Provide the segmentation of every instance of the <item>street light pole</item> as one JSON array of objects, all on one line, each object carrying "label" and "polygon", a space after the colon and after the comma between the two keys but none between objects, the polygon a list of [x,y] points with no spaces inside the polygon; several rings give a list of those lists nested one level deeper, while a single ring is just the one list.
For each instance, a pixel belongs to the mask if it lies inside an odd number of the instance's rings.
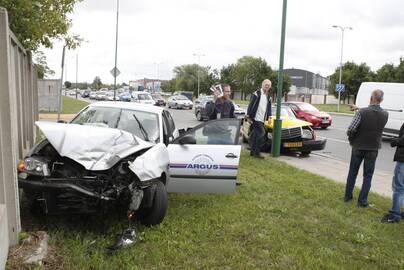
[{"label": "street light pole", "polygon": [[200,58],[201,56],[205,56],[204,54],[200,54],[194,53],[193,55],[198,57],[198,66],[197,77],[198,83],[197,81],[198,86],[196,87],[198,87],[197,92],[197,98],[199,98],[200,88]]},{"label": "street light pole", "polygon": [[77,94],[78,90],[78,53],[76,53],[76,93],[75,91],[76,100],[78,97],[78,92]]},{"label": "street light pole", "polygon": [[[331,27],[335,28],[339,28],[340,29],[342,34],[341,37],[341,45],[340,62],[339,80],[339,84],[341,84],[342,80],[342,68],[343,50],[344,32],[346,29],[351,30],[354,28],[347,26],[334,25]],[[340,97],[341,91],[338,91],[338,101],[337,110],[339,113],[340,109]]]},{"label": "street light pole", "polygon": [[119,9],[119,0],[117,0],[117,5],[116,22],[116,34],[115,51],[115,58],[114,75],[114,102],[116,99],[116,88],[117,66],[117,55],[118,37],[118,27]]}]

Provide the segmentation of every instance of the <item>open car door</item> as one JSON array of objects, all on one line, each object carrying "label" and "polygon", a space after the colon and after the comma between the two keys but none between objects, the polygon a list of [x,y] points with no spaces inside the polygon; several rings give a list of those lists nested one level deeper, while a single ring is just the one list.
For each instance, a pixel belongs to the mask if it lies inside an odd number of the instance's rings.
[{"label": "open car door", "polygon": [[167,186],[167,192],[173,192],[196,193],[229,193],[235,191],[237,174],[240,157],[241,145],[239,145],[240,125],[240,120],[232,118],[228,119],[222,119],[206,122],[186,132],[173,141],[167,148],[168,150],[170,163],[169,168],[169,180]]}]

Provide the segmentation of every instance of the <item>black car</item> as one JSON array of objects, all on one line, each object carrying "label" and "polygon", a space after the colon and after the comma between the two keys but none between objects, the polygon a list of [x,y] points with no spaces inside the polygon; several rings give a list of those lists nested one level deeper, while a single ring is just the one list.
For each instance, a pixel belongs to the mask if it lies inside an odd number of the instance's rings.
[{"label": "black car", "polygon": [[91,91],[90,90],[86,90],[82,92],[81,95],[82,98],[88,98],[90,95]]},{"label": "black car", "polygon": [[195,115],[197,120],[200,121],[206,121],[210,119],[206,113],[206,105],[208,102],[213,100],[213,97],[209,96],[205,96],[207,97],[198,98],[200,99],[195,100],[194,109]]},{"label": "black car", "polygon": [[[213,100],[213,97],[209,96],[207,96],[199,99],[195,100],[195,106],[194,104],[196,120],[201,121],[205,121],[209,120],[209,118],[206,112],[206,105],[208,102]],[[233,102],[235,110],[234,111],[235,117],[240,119],[244,118],[246,113],[245,110]]]},{"label": "black car", "polygon": [[152,97],[155,102],[155,105],[158,106],[166,106],[166,102],[165,101],[160,94],[155,93],[151,95],[153,96]]}]

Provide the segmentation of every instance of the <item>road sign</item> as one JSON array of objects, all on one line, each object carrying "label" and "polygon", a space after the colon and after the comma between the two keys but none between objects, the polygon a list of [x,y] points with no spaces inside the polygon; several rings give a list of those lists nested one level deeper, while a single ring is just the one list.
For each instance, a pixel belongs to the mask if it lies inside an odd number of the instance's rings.
[{"label": "road sign", "polygon": [[345,85],[343,84],[336,84],[336,92],[340,92],[341,93],[345,91]]},{"label": "road sign", "polygon": [[121,73],[118,68],[116,68],[114,67],[110,72],[113,77],[115,77],[119,76],[120,72]]}]

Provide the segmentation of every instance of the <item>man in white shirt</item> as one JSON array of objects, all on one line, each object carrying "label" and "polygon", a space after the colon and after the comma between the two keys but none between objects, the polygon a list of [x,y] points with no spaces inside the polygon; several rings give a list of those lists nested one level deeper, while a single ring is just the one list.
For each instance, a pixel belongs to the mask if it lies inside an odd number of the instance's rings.
[{"label": "man in white shirt", "polygon": [[251,95],[251,97],[246,116],[248,121],[252,122],[251,131],[250,141],[251,150],[250,155],[257,158],[263,158],[260,154],[261,147],[264,141],[265,132],[264,123],[271,115],[271,100],[269,95],[269,91],[271,87],[272,83],[269,79],[265,79],[262,83],[262,87]]}]

